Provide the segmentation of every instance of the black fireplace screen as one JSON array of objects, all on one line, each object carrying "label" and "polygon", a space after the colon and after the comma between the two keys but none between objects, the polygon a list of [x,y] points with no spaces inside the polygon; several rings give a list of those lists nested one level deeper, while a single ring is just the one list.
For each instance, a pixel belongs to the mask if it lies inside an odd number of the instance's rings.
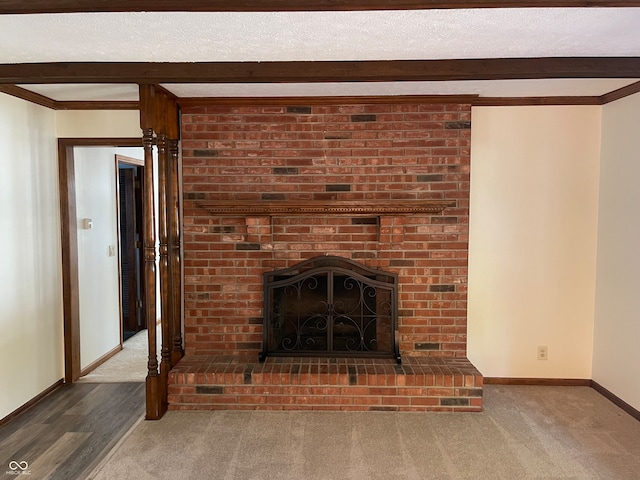
[{"label": "black fireplace screen", "polygon": [[397,307],[397,275],[375,270],[341,257],[323,256],[306,261],[291,268],[264,274],[264,335],[262,359],[267,355],[391,357],[399,359],[398,348],[396,342]]}]

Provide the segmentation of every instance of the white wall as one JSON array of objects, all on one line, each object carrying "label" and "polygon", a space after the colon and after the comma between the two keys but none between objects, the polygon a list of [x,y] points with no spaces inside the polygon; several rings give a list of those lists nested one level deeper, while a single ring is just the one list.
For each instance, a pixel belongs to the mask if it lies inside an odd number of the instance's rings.
[{"label": "white wall", "polygon": [[595,333],[593,367],[593,379],[635,408],[640,410],[640,253],[640,138],[640,93],[603,106],[602,144],[597,265],[597,286],[595,310]]},{"label": "white wall", "polygon": [[2,148],[0,159],[0,250],[0,372],[0,420],[64,377],[63,351],[63,329],[60,226],[55,113],[51,110],[0,93],[0,144]]},{"label": "white wall", "polygon": [[[473,107],[472,119],[468,342],[468,356],[484,375],[492,377],[591,378],[593,334],[601,108],[596,106],[537,107]],[[548,361],[537,360],[537,346],[548,346]]]},{"label": "white wall", "polygon": [[56,112],[57,129],[56,133],[58,138],[110,138],[142,138],[142,132],[140,128],[139,112],[136,110],[105,110],[101,111],[60,111]]},{"label": "white wall", "polygon": [[[75,165],[78,256],[80,330],[80,361],[82,370],[114,349],[120,344],[121,316],[120,303],[118,217],[117,198],[117,181],[115,153],[142,159],[142,149],[103,147],[75,147],[74,152]],[[83,219],[91,219],[94,228],[89,229],[83,228]],[[113,257],[109,253],[110,246],[113,250]]]}]

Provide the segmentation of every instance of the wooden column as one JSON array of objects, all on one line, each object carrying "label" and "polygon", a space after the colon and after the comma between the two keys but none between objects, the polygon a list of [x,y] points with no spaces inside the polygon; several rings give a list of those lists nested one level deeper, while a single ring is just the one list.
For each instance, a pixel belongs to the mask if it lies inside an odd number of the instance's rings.
[{"label": "wooden column", "polygon": [[143,143],[145,164],[144,169],[143,202],[143,240],[144,262],[144,282],[143,313],[145,317],[148,331],[149,354],[148,359],[148,371],[146,379],[146,419],[158,419],[164,414],[163,405],[163,396],[166,397],[166,393],[161,391],[160,378],[158,367],[156,325],[157,318],[156,305],[156,237],[155,220],[156,216],[154,187],[156,174],[154,164],[153,154],[155,115],[155,88],[150,85],[142,85],[140,89],[140,121],[143,132]]},{"label": "wooden column", "polygon": [[[171,94],[158,87],[150,85],[140,85],[141,126],[144,134],[143,140],[145,151],[144,241],[145,251],[145,296],[144,303],[149,335],[149,355],[147,385],[147,419],[159,419],[167,410],[167,386],[169,370],[182,356],[181,313],[180,231],[179,226],[178,174],[178,144],[179,134],[177,105]],[[161,343],[159,364],[157,348],[156,318],[160,319]],[[154,169],[153,156],[154,134],[158,153],[158,172]],[[157,172],[158,197],[154,196],[154,181]],[[156,313],[156,292],[159,292],[160,310]],[[159,285],[156,285],[156,261],[158,261]],[[158,230],[156,237],[155,224],[156,217]],[[157,210],[153,209],[157,197]],[[156,253],[156,240],[160,251]]]},{"label": "wooden column", "polygon": [[170,354],[172,313],[173,309],[170,288],[168,234],[167,205],[167,169],[168,161],[167,138],[162,124],[157,136],[158,158],[158,201],[159,253],[160,290],[161,306],[161,352],[160,375],[160,386],[161,400],[165,410],[167,399],[167,381],[170,368]]},{"label": "wooden column", "polygon": [[182,343],[181,310],[182,299],[181,294],[182,288],[181,277],[181,255],[180,222],[179,183],[178,140],[169,138],[168,147],[169,152],[168,171],[168,197],[169,249],[169,262],[170,290],[172,298],[172,330],[171,367],[175,366],[184,355],[184,351]]}]

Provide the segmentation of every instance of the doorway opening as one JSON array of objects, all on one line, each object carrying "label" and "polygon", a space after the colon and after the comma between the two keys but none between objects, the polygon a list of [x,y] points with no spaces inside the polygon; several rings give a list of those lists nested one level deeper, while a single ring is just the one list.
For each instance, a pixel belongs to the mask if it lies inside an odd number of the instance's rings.
[{"label": "doorway opening", "polygon": [[122,341],[126,341],[140,331],[146,329],[146,320],[142,312],[142,303],[144,283],[142,279],[142,199],[143,161],[130,157],[120,155],[116,155],[118,172],[119,238],[120,242],[120,265]]},{"label": "doorway opening", "polygon": [[[118,277],[119,264],[115,245],[119,242],[116,217],[113,237],[105,240],[101,232],[106,222],[98,220],[97,213],[84,211],[88,205],[81,195],[91,192],[93,186],[81,190],[78,184],[87,175],[96,177],[92,164],[80,160],[76,151],[78,147],[142,147],[140,139],[62,139],[58,140],[59,175],[60,187],[62,235],[64,331],[65,383],[74,383],[85,373],[94,369],[121,350],[120,288]],[[109,312],[113,311],[114,301],[118,304],[115,312],[109,314],[109,324],[95,320],[106,312],[90,299],[104,300],[105,292],[94,293],[95,280],[105,278],[92,265],[96,262],[108,264],[116,261],[115,274],[108,274],[115,279],[114,291],[109,290]],[[98,236],[100,241],[96,254],[86,248]],[[82,173],[79,177],[76,163],[84,165]],[[115,171],[114,156],[111,156],[111,172]],[[82,327],[83,322],[88,319],[93,325]],[[92,292],[92,298],[86,298],[87,288]],[[98,189],[105,183],[106,173],[102,183],[96,183]],[[117,188],[116,176],[113,180],[113,191]],[[87,258],[90,264],[88,269],[83,263]],[[114,210],[116,199],[114,194],[112,203]],[[82,315],[88,310],[91,315]],[[105,166],[104,173],[110,170]],[[101,329],[108,333],[103,335]]]}]

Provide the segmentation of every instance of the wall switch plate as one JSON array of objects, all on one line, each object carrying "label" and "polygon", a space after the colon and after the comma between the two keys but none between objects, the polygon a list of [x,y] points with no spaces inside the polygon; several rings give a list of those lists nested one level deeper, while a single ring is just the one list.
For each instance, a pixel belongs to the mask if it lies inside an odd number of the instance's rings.
[{"label": "wall switch plate", "polygon": [[116,252],[115,250],[115,246],[113,245],[109,245],[108,248],[108,256],[111,257],[115,256]]},{"label": "wall switch plate", "polygon": [[548,347],[546,346],[538,346],[537,355],[537,359],[540,360],[547,360],[548,358]]}]

